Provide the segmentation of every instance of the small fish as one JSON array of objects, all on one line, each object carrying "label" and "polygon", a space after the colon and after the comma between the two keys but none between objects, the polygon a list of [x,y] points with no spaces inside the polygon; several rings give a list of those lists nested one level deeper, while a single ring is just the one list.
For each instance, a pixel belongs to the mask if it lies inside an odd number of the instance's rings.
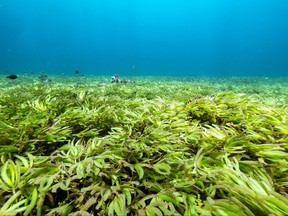
[{"label": "small fish", "polygon": [[17,75],[13,74],[10,75],[5,78],[13,79],[17,79],[19,77]]},{"label": "small fish", "polygon": [[79,71],[77,70],[76,69],[75,74],[79,74]]},{"label": "small fish", "polygon": [[111,83],[119,83],[120,82],[119,75],[117,74],[113,74],[115,75],[111,77]]}]

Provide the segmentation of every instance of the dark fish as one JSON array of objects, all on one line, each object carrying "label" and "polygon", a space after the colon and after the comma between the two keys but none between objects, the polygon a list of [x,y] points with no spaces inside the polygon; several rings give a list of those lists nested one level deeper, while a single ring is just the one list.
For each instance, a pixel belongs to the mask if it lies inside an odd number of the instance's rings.
[{"label": "dark fish", "polygon": [[77,74],[79,74],[79,71],[77,70],[74,72]]},{"label": "dark fish", "polygon": [[13,74],[10,75],[5,78],[13,79],[17,79],[19,77],[17,75]]}]

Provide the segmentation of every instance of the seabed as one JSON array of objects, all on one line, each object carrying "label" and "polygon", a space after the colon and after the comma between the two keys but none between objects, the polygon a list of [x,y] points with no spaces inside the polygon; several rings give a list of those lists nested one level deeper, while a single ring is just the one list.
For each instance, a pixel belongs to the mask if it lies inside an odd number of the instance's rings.
[{"label": "seabed", "polygon": [[288,78],[246,77],[127,77],[128,83],[110,83],[110,77],[85,76],[50,76],[52,82],[40,82],[36,76],[22,76],[15,80],[0,79],[0,215],[75,215],[160,216],[165,215],[242,216],[287,215],[288,207]]}]

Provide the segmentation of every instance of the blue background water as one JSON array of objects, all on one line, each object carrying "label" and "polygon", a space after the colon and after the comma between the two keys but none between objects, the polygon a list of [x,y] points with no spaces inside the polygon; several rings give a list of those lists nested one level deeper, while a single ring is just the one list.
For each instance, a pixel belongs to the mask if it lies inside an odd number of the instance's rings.
[{"label": "blue background water", "polygon": [[118,73],[122,75],[243,75],[284,76],[288,75],[288,0],[156,0],[0,0],[0,74],[19,73],[30,71],[63,74],[73,74],[76,69],[85,74],[110,74]]}]

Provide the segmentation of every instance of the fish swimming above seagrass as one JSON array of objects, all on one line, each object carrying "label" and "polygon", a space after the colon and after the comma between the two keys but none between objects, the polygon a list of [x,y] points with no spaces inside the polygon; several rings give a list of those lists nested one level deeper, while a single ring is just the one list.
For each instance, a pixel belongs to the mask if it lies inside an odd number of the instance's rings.
[{"label": "fish swimming above seagrass", "polygon": [[19,77],[17,75],[13,74],[10,75],[5,78],[13,79],[17,79]]}]

